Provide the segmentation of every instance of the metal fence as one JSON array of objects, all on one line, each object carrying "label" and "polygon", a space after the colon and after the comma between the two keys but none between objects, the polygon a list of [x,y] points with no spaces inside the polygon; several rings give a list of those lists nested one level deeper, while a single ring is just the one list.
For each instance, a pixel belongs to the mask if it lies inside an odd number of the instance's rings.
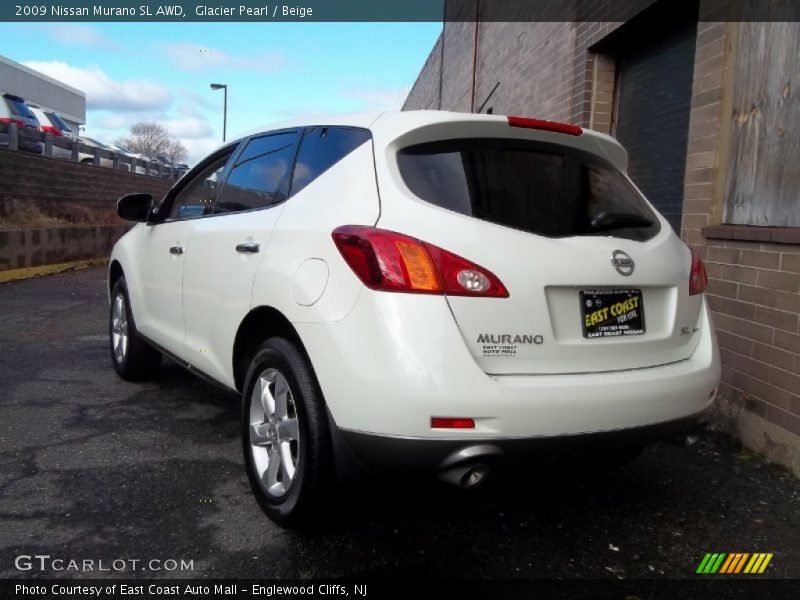
[{"label": "metal fence", "polygon": [[31,154],[60,159],[130,172],[139,175],[169,179],[177,179],[186,172],[186,168],[179,168],[164,164],[154,159],[150,160],[130,156],[126,154],[86,144],[77,139],[56,136],[27,128],[20,128],[16,123],[0,123],[0,147]]}]

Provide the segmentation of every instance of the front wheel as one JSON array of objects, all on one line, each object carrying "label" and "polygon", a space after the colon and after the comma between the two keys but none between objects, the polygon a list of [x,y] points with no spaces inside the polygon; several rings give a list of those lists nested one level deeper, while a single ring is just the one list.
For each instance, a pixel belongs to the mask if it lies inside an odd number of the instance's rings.
[{"label": "front wheel", "polygon": [[131,308],[125,279],[123,275],[116,281],[112,289],[109,316],[109,336],[112,362],[116,371],[121,378],[130,381],[141,381],[154,377],[158,371],[161,360],[161,354],[149,345],[138,331]]},{"label": "front wheel", "polygon": [[271,338],[261,345],[250,363],[242,396],[242,438],[244,458],[251,487],[263,511],[275,522],[286,527],[302,527],[316,523],[334,482],[331,443],[323,398],[308,358],[293,342],[283,338]]}]

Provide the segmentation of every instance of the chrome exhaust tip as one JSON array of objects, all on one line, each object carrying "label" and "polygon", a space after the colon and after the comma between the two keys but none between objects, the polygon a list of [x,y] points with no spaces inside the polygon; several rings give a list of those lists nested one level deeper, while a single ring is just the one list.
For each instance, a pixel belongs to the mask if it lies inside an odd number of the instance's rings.
[{"label": "chrome exhaust tip", "polygon": [[491,471],[489,464],[493,458],[500,456],[502,453],[499,448],[491,444],[479,444],[460,449],[449,456],[441,463],[437,474],[440,479],[461,488],[474,488],[486,480]]},{"label": "chrome exhaust tip", "polygon": [[487,479],[491,469],[487,464],[479,463],[478,464],[462,465],[439,471],[438,475],[441,480],[461,488],[467,489],[476,487],[482,483]]},{"label": "chrome exhaust tip", "polygon": [[462,480],[462,487],[471,488],[483,483],[490,473],[490,469],[488,465],[484,464],[479,464],[471,467]]}]

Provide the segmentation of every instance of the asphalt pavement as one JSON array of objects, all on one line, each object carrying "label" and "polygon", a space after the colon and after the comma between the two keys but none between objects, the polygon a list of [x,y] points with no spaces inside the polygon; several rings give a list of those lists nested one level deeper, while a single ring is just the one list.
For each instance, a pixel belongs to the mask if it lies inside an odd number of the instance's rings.
[{"label": "asphalt pavement", "polygon": [[[239,398],[195,378],[173,363],[164,362],[159,379],[139,385],[119,380],[111,365],[107,341],[105,271],[102,267],[0,285],[0,577],[243,577],[416,576],[492,578],[691,578],[706,552],[767,552],[775,554],[762,577],[800,578],[800,480],[748,452],[726,437],[706,437],[688,449],[663,444],[646,450],[640,458],[616,472],[591,474],[566,466],[544,470],[539,463],[473,491],[462,491],[431,479],[370,482],[346,489],[331,505],[330,525],[320,531],[299,533],[278,528],[263,515],[250,492],[244,470],[239,437]],[[50,560],[141,561],[132,572],[61,570],[17,560],[17,556],[50,555]],[[166,570],[169,561],[191,561],[191,570]],[[138,571],[155,558],[161,570]]]}]

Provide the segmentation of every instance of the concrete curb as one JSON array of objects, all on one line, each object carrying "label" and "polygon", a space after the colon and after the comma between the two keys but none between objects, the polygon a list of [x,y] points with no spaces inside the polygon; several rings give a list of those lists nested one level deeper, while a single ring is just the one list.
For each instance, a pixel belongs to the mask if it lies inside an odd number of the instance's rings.
[{"label": "concrete curb", "polygon": [[107,263],[107,258],[95,258],[85,260],[75,261],[9,270],[0,271],[0,283],[4,283],[51,275],[68,271],[80,270]]}]

